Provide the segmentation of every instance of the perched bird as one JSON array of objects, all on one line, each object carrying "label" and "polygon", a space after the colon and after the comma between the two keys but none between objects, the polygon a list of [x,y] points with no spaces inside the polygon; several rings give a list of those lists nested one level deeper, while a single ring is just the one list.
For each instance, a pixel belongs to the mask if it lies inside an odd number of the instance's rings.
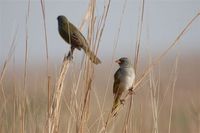
[{"label": "perched bird", "polygon": [[60,35],[67,43],[71,45],[71,50],[69,51],[68,58],[72,59],[73,57],[73,52],[75,48],[79,50],[83,49],[86,54],[93,63],[97,64],[101,63],[100,59],[97,57],[96,56],[90,49],[87,41],[80,31],[71,23],[70,23],[66,17],[61,15],[57,17],[58,23],[58,30]]},{"label": "perched bird", "polygon": [[120,68],[115,72],[114,77],[113,91],[114,97],[114,101],[112,109],[113,112],[118,106],[118,105],[122,103],[123,101],[124,100],[120,99],[122,95],[122,94],[125,90],[129,90],[132,91],[132,87],[134,83],[135,79],[135,72],[129,59],[125,57],[121,57],[123,58],[119,58],[121,59],[114,61],[119,64]]}]

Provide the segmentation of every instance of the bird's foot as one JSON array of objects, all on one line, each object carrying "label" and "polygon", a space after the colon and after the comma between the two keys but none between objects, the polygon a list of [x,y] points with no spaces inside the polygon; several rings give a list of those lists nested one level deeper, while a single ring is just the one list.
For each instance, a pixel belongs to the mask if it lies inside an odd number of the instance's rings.
[{"label": "bird's foot", "polygon": [[123,106],[125,102],[125,99],[120,99],[120,102]]},{"label": "bird's foot", "polygon": [[133,87],[128,90],[130,95],[134,94],[135,95],[136,94],[133,89]]},{"label": "bird's foot", "polygon": [[64,57],[63,62],[67,60],[67,57],[65,53]]},{"label": "bird's foot", "polygon": [[67,56],[67,59],[71,61],[72,59],[73,61],[73,56],[71,52],[69,52]]}]

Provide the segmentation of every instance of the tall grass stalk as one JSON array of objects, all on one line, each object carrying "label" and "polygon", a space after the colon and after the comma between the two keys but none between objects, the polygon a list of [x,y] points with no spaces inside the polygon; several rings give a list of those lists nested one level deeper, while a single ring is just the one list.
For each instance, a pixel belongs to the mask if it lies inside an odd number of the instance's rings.
[{"label": "tall grass stalk", "polygon": [[146,78],[155,66],[164,58],[173,47],[177,45],[178,42],[183,36],[191,27],[194,21],[197,20],[197,19],[200,15],[200,13],[197,13],[188,23],[178,35],[172,44],[163,52],[162,53],[162,54],[155,59],[151,65],[147,68],[146,69],[139,79],[136,82],[133,88],[134,88],[135,92],[136,90],[138,85],[140,85],[142,81]]},{"label": "tall grass stalk", "polygon": [[[1,93],[1,97],[3,97],[3,102],[1,103],[3,103],[2,107],[2,111],[0,112],[0,116],[3,116],[4,111],[6,113],[4,114],[8,114],[7,109],[7,98],[5,92],[3,83],[3,79],[5,75],[7,68],[8,70],[8,65],[11,59],[15,52],[16,44],[17,35],[18,31],[18,26],[14,34],[14,36],[12,40],[10,49],[9,50],[8,55],[5,60],[4,63],[2,70],[0,74],[1,74],[0,77],[0,83]],[[2,122],[8,123],[5,125],[9,126],[8,122],[7,115],[6,116],[5,119],[0,120],[2,121],[1,124],[3,124]],[[1,128],[0,130],[1,132]],[[2,129],[3,131],[3,128]]]},{"label": "tall grass stalk", "polygon": [[49,133],[53,133],[58,132],[58,127],[60,115],[61,96],[63,88],[64,80],[66,76],[66,74],[68,70],[70,61],[68,60],[66,56],[65,55],[62,65],[58,79],[56,83],[55,89],[54,91],[52,100],[50,106],[51,104],[50,109],[50,114],[48,116],[47,125],[48,123],[47,127],[48,125],[48,131]]},{"label": "tall grass stalk", "polygon": [[[138,21],[138,25],[137,29],[138,28],[136,40],[135,58],[134,63],[134,67],[136,76],[137,78],[137,69],[139,58],[140,48],[141,42],[140,44],[141,40],[141,37],[143,24],[144,14],[145,0],[141,0],[141,5],[140,10],[139,14],[140,13]],[[131,94],[130,98],[131,96],[130,101],[128,107],[128,109],[125,119],[123,130],[122,132],[125,133],[129,132],[128,131],[128,124],[130,127],[130,122],[132,106],[133,101],[133,97]],[[135,84],[134,82],[133,85]]]},{"label": "tall grass stalk", "polygon": [[[128,133],[131,132],[148,132],[144,129],[151,127],[148,131],[156,133],[161,132],[160,124],[161,114],[169,98],[169,108],[165,112],[169,118],[165,119],[166,131],[169,133],[173,131],[172,125],[174,112],[176,111],[174,107],[177,76],[178,57],[172,71],[169,75],[169,79],[164,84],[164,91],[161,90],[161,82],[160,69],[158,79],[155,78],[155,69],[169,52],[173,48],[177,45],[178,41],[183,37],[200,15],[200,13],[196,14],[188,23],[166,50],[163,51],[161,55],[154,59],[150,59],[150,63],[143,73],[142,73],[133,86],[133,90],[137,93],[136,97],[129,92],[122,97],[127,101],[126,107],[121,106],[116,110],[117,114],[107,111],[106,105],[108,105],[107,97],[109,90],[110,81],[112,73],[112,68],[113,64],[111,63],[108,79],[105,84],[99,87],[106,86],[102,99],[95,89],[98,89],[93,82],[96,73],[94,65],[89,61],[88,57],[84,55],[77,75],[73,65],[72,70],[73,76],[70,77],[70,81],[74,81],[70,84],[65,86],[71,91],[67,90],[67,94],[64,93],[64,85],[67,73],[72,64],[65,56],[62,63],[58,76],[54,82],[54,77],[50,77],[49,70],[49,63],[48,42],[45,7],[45,0],[40,0],[44,30],[45,46],[45,55],[47,64],[45,78],[47,73],[47,85],[40,82],[42,84],[42,88],[47,88],[48,92],[43,94],[42,90],[38,90],[37,95],[42,94],[42,101],[47,94],[47,99],[41,102],[37,96],[31,94],[30,96],[25,95],[24,91],[28,86],[28,79],[31,78],[28,73],[29,37],[29,26],[30,0],[28,0],[25,22],[25,37],[24,70],[20,71],[22,79],[22,83],[18,76],[15,57],[13,58],[14,68],[12,75],[11,82],[15,85],[10,85],[10,73],[8,70],[10,61],[15,52],[18,29],[14,34],[8,54],[4,62],[0,77],[0,83],[2,100],[0,99],[2,105],[0,109],[0,132],[18,132],[22,133],[29,132],[46,132],[50,133],[65,132],[70,133],[74,132],[79,133],[93,133],[91,132],[105,133],[120,129],[118,132]],[[87,39],[92,50],[97,54],[99,49],[102,37],[110,7],[111,0],[104,0],[104,9],[99,19],[96,15],[97,7],[97,0],[90,0],[88,6],[87,10],[80,25],[80,30],[87,29]],[[140,10],[138,18],[135,52],[134,67],[138,78],[138,71],[140,59],[141,39],[144,18],[145,4],[145,0],[140,0],[141,2]],[[144,84],[149,87],[150,97],[147,97],[149,101],[149,106],[152,112],[145,114],[148,118],[142,115],[147,111],[144,109],[149,108],[143,105],[145,99],[137,106],[140,88],[137,87],[148,80],[150,84]],[[113,62],[120,35],[121,28],[123,24],[123,20],[128,0],[123,0],[124,4],[122,6],[122,10],[118,27],[114,40],[112,59]],[[26,91],[34,92],[35,88],[40,89],[35,81],[31,81],[32,88]],[[194,116],[198,116],[196,125],[199,132],[200,126],[199,112],[197,108]],[[54,89],[51,90],[51,84],[55,84]],[[11,94],[8,88],[13,87]],[[43,109],[46,104],[48,112],[44,109]],[[93,113],[93,107],[98,107]],[[146,125],[146,121],[152,124]],[[118,126],[119,122],[123,126]],[[4,82],[5,78],[9,81]],[[137,128],[138,123],[141,125]],[[68,87],[72,84],[72,88]],[[139,110],[139,116],[137,113]]]},{"label": "tall grass stalk", "polygon": [[168,133],[171,133],[172,118],[173,110],[174,99],[175,87],[177,79],[177,74],[178,76],[177,72],[178,68],[177,70],[178,66],[178,58],[177,56],[176,61],[174,67],[174,75],[173,73],[174,78],[172,84],[171,100],[170,108],[169,117],[169,118]]},{"label": "tall grass stalk", "polygon": [[[51,112],[50,107],[51,101],[50,94],[51,96],[50,82],[51,76],[50,78],[49,69],[49,58],[48,45],[48,41],[47,30],[46,21],[45,6],[45,0],[40,0],[41,9],[42,11],[43,23],[44,31],[45,41],[45,45],[46,61],[47,65],[46,63],[47,68],[46,66],[47,81],[47,90],[48,98],[47,102],[48,100],[47,106],[48,104],[47,109],[47,113],[48,119],[49,121],[50,113],[51,113],[50,110]],[[50,123],[50,122],[51,121],[47,122]],[[47,128],[50,129],[50,127]],[[48,126],[50,125],[49,123]]]}]

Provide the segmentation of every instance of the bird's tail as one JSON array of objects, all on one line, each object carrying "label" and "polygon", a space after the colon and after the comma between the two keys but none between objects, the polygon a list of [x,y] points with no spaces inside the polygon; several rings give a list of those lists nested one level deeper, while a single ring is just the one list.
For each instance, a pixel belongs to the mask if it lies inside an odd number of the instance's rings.
[{"label": "bird's tail", "polygon": [[120,104],[120,97],[121,95],[120,94],[116,94],[116,97],[115,95],[114,100],[112,108],[112,112],[115,112],[117,108]]},{"label": "bird's tail", "polygon": [[101,62],[99,58],[88,48],[89,49],[84,49],[85,52],[91,61],[96,64],[100,64]]}]

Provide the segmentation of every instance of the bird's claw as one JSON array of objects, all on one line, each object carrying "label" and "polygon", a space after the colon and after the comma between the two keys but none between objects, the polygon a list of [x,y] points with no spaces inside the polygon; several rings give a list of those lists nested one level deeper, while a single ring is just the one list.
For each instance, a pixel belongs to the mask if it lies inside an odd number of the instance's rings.
[{"label": "bird's claw", "polygon": [[120,102],[123,106],[125,102],[125,99],[120,99]]},{"label": "bird's claw", "polygon": [[131,88],[128,90],[130,95],[134,94],[135,95],[136,94],[134,90],[132,89],[134,88]]},{"label": "bird's claw", "polygon": [[69,52],[67,56],[67,59],[71,61],[72,59],[73,61],[73,56],[71,52]]},{"label": "bird's claw", "polygon": [[67,59],[71,61],[72,59],[73,61],[73,56],[67,56]]}]

